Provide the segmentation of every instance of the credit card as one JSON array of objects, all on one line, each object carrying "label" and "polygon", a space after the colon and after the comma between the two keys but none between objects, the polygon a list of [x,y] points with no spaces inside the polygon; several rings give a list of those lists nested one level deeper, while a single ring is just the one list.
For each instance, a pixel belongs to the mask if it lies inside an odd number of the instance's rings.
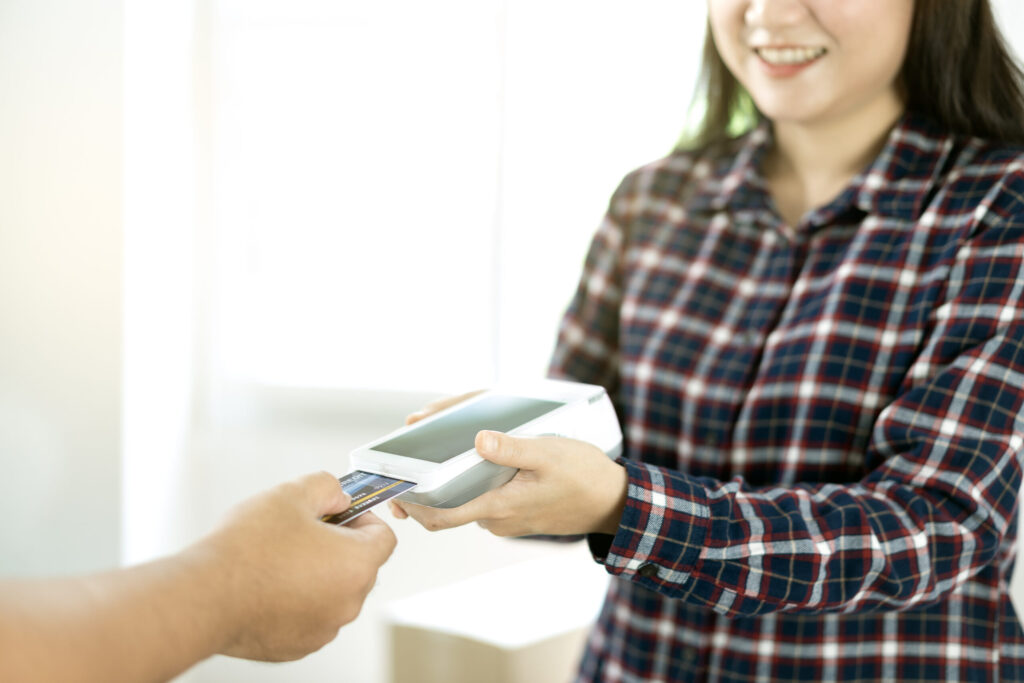
[{"label": "credit card", "polygon": [[349,508],[339,513],[324,517],[323,521],[333,524],[344,524],[348,522],[377,505],[415,487],[417,483],[362,471],[356,470],[339,478],[344,491],[350,495],[352,500]]}]

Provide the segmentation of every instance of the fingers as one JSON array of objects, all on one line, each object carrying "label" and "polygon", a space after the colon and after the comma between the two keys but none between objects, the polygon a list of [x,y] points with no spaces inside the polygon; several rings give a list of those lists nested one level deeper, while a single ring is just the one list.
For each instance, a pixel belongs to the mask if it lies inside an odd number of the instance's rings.
[{"label": "fingers", "polygon": [[324,471],[303,476],[295,482],[302,493],[304,499],[317,517],[342,511],[348,508],[351,501],[350,496],[344,492],[338,479],[333,475]]},{"label": "fingers", "polygon": [[430,402],[420,410],[408,415],[405,420],[405,425],[411,425],[431,415],[482,393],[482,390],[477,390],[459,395],[440,399]]},{"label": "fingers", "polygon": [[371,512],[367,512],[350,522],[347,527],[359,535],[373,548],[377,551],[377,564],[382,564],[391,554],[398,543],[394,533],[387,524]]},{"label": "fingers", "polygon": [[397,519],[404,519],[408,518],[408,514],[404,511],[396,501],[388,501],[388,505],[391,512],[393,516]]},{"label": "fingers", "polygon": [[411,425],[423,419],[436,411],[432,411],[428,406],[420,410],[407,415],[405,419],[405,425]]},{"label": "fingers", "polygon": [[403,501],[396,503],[405,515],[414,519],[429,531],[437,531],[457,527],[472,522],[488,518],[494,514],[494,499],[491,491],[456,508],[437,508],[418,505]]},{"label": "fingers", "polygon": [[490,461],[500,465],[521,469],[535,470],[544,460],[543,453],[546,449],[545,439],[526,437],[514,437],[494,431],[484,430],[477,434],[475,442],[476,449],[480,456]]},{"label": "fingers", "polygon": [[371,530],[378,527],[388,528],[387,524],[372,512],[366,512],[353,520],[346,525],[349,529]]}]

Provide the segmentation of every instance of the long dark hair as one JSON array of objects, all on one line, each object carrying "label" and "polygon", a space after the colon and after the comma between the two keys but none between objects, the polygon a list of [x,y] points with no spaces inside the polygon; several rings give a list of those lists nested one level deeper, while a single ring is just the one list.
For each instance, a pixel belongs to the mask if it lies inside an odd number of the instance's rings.
[{"label": "long dark hair", "polygon": [[[1024,72],[1013,56],[995,20],[989,0],[916,0],[906,55],[896,82],[908,109],[927,115],[949,133],[980,137],[1002,143],[1024,143]],[[680,147],[700,147],[724,141],[750,128],[761,116],[746,90],[735,78],[721,59],[709,28],[706,34],[701,72],[691,112],[695,112],[700,118],[692,132],[685,134]]]}]

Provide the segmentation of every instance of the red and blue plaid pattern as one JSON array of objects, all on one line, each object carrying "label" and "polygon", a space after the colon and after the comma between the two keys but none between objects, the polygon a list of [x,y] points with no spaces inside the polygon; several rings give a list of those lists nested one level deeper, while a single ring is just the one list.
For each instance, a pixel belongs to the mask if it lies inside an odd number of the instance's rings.
[{"label": "red and blue plaid pattern", "polygon": [[720,152],[678,153],[629,174],[613,197],[587,258],[581,282],[560,329],[552,375],[603,384],[615,398],[626,436],[628,503],[617,535],[589,537],[593,552],[615,578],[581,665],[581,681],[741,681],[1024,680],[1024,634],[1009,598],[1024,440],[1024,151],[944,135],[924,118],[908,114],[893,130],[877,159],[831,202],[789,227],[776,214],[759,168],[771,135],[765,124]]}]

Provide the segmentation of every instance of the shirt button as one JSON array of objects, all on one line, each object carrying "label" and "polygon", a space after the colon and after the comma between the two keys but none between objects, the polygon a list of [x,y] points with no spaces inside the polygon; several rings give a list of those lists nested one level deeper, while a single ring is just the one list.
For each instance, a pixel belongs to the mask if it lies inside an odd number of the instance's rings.
[{"label": "shirt button", "polygon": [[705,434],[704,438],[704,442],[708,447],[714,448],[719,445],[719,441],[718,436],[711,432]]},{"label": "shirt button", "polygon": [[649,578],[653,578],[658,576],[658,569],[657,565],[650,563],[645,563],[639,567],[638,571],[638,575]]}]

